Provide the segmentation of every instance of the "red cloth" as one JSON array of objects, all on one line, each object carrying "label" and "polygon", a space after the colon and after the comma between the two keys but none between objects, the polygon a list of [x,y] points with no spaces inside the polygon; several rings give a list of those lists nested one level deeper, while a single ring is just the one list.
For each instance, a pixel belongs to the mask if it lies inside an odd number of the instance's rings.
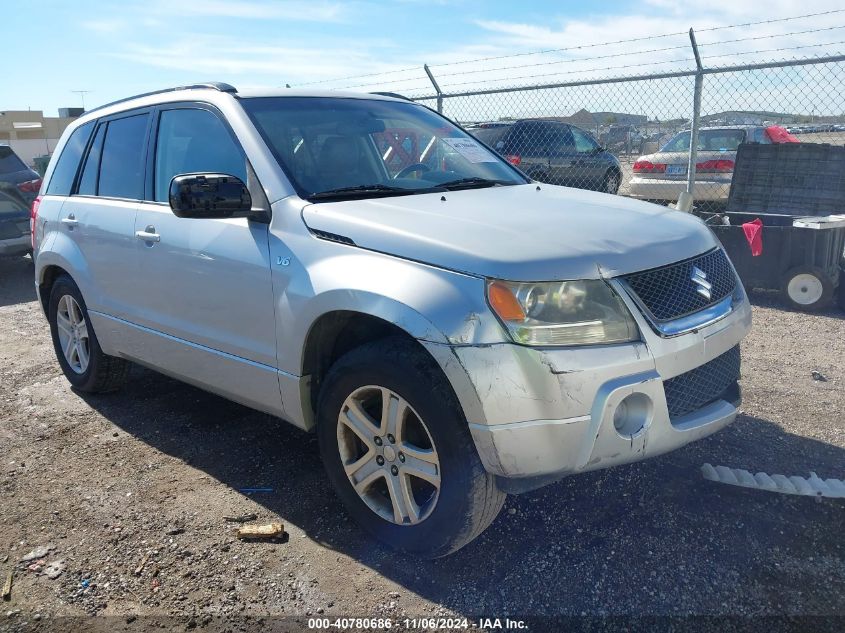
[{"label": "red cloth", "polygon": [[797,143],[801,141],[784,128],[780,126],[770,126],[765,129],[765,131],[772,143]]},{"label": "red cloth", "polygon": [[763,222],[757,217],[755,220],[742,224],[742,228],[751,250],[753,256],[757,256],[761,255],[763,250],[762,237]]}]

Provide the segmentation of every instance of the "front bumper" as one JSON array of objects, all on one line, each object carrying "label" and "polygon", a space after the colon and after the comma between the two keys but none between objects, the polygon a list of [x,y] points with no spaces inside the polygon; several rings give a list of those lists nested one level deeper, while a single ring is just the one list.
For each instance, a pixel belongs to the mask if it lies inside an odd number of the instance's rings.
[{"label": "front bumper", "polygon": [[[501,477],[524,480],[526,490],[566,475],[632,462],[665,453],[720,430],[736,418],[738,400],[719,399],[681,417],[670,419],[663,382],[705,364],[735,347],[751,328],[751,309],[745,296],[727,316],[702,328],[674,337],[660,337],[634,310],[644,341],[632,344],[576,348],[530,348],[509,343],[480,347],[452,347],[445,364],[441,361],[467,416],[469,427],[484,466],[490,472]],[[613,419],[622,399],[632,396],[642,422],[618,431]],[[429,346],[435,357],[444,350]],[[518,491],[519,484],[504,489]]]},{"label": "front bumper", "polygon": [[[660,200],[677,201],[681,193],[687,190],[687,180],[678,180],[634,177],[630,180],[626,194],[631,197],[649,200]],[[731,181],[696,179],[694,190],[694,199],[701,201],[728,201]]]}]

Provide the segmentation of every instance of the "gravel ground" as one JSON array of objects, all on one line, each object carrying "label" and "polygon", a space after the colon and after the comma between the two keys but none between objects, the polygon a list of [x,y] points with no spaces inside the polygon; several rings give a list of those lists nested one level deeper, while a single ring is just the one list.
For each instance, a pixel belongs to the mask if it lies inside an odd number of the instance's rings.
[{"label": "gravel ground", "polygon": [[[30,259],[0,259],[0,585],[14,569],[12,600],[0,603],[0,629],[43,627],[56,616],[117,616],[110,620],[61,620],[64,630],[90,630],[99,622],[152,624],[151,616],[179,616],[160,624],[182,630],[227,618],[248,629],[244,616],[371,616],[387,617],[457,615],[470,617],[698,615],[818,615],[817,626],[845,615],[844,502],[756,492],[703,481],[699,469],[703,462],[791,475],[845,477],[845,315],[835,310],[814,316],[786,310],[768,295],[754,295],[754,333],[743,343],[745,410],[733,426],[699,443],[650,461],[574,477],[530,494],[509,497],[503,513],[479,539],[449,558],[431,562],[412,561],[385,550],[369,539],[344,513],[324,477],[315,438],[272,418],[146,370],[133,368],[131,384],[122,393],[94,397],[71,392],[55,361],[46,323],[34,298]],[[286,536],[276,542],[247,543],[235,539],[223,516],[249,513],[285,524]],[[18,562],[39,545],[52,549],[28,562]],[[241,494],[246,487],[274,489],[268,493]],[[827,381],[813,380],[812,371],[822,372]]]}]

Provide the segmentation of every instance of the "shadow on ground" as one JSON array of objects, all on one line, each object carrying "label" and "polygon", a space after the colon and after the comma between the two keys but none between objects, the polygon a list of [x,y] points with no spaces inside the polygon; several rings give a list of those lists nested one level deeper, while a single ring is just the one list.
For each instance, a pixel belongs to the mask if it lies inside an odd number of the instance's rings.
[{"label": "shadow on ground", "polygon": [[36,296],[34,285],[34,275],[33,260],[28,256],[23,257],[0,257],[0,307],[8,306],[35,300]]},{"label": "shadow on ground", "polygon": [[[275,492],[254,499],[325,546],[344,553],[425,598],[466,615],[638,614],[845,614],[845,553],[843,549],[844,503],[740,489],[704,481],[699,472],[704,462],[773,473],[844,477],[845,449],[789,433],[768,420],[746,416],[718,434],[674,453],[638,464],[568,478],[542,490],[509,499],[506,510],[480,538],[449,558],[428,562],[412,561],[376,545],[347,518],[324,476],[315,438],[275,419],[136,366],[131,383],[119,394],[85,397],[86,401],[111,422],[159,451],[174,456],[232,488],[273,487]],[[0,306],[35,300],[30,258],[0,259]],[[752,293],[754,304],[783,308],[767,293]],[[830,316],[843,317],[834,308]]]},{"label": "shadow on ground", "polygon": [[423,597],[466,614],[629,614],[708,613],[713,614],[842,613],[845,607],[842,549],[843,506],[839,502],[745,490],[703,481],[699,469],[703,462],[791,475],[815,470],[821,477],[842,477],[844,449],[787,433],[767,420],[743,416],[724,432],[671,454],[639,464],[573,477],[536,492],[510,498],[506,509],[480,539],[448,558],[429,562],[410,561],[373,543],[345,514],[331,492],[321,466],[315,438],[280,421],[144,369],[134,368],[132,382],[122,394],[85,398],[102,415],[140,440],[201,470],[233,489],[271,486],[275,492],[255,499],[326,546],[345,553]]}]

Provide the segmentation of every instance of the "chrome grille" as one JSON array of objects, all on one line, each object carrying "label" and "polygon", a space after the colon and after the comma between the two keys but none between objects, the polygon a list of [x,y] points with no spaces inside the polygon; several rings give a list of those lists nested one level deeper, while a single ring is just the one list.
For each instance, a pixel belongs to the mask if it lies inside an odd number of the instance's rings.
[{"label": "chrome grille", "polygon": [[[664,322],[679,318],[702,310],[717,303],[734,292],[737,281],[736,276],[724,251],[720,248],[694,258],[667,266],[628,275],[621,277],[631,292],[656,322]],[[709,297],[702,293],[702,289],[709,285]]]},{"label": "chrome grille", "polygon": [[663,382],[670,419],[677,418],[697,410],[719,399],[733,400],[730,393],[736,389],[736,384],[740,377],[741,359],[738,345],[718,357],[692,370]]}]

